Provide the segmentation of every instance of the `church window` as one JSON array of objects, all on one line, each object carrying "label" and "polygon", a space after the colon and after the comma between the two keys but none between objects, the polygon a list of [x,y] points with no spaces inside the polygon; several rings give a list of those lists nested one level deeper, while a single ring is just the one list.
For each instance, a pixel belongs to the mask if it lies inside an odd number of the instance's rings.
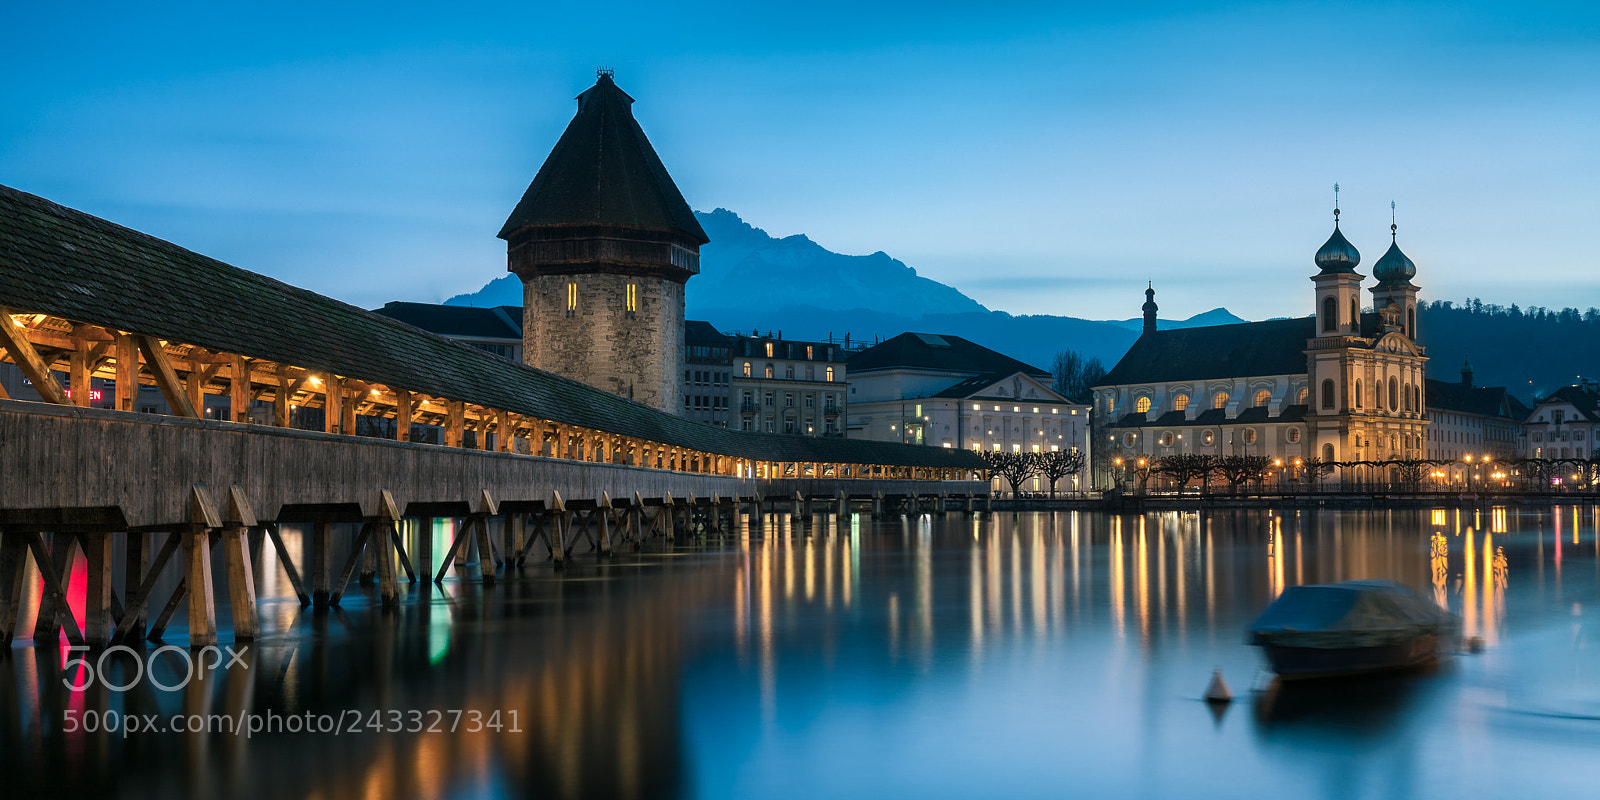
[{"label": "church window", "polygon": [[1415,308],[1411,307],[1407,309],[1407,336],[1412,339],[1416,339],[1415,323]]},{"label": "church window", "polygon": [[1337,305],[1334,297],[1328,297],[1324,300],[1322,312],[1322,330],[1325,332],[1335,332],[1337,324]]},{"label": "church window", "polygon": [[1325,464],[1330,464],[1334,462],[1335,458],[1334,444],[1328,443],[1323,445],[1322,454],[1323,452],[1322,459]]},{"label": "church window", "polygon": [[1251,428],[1247,428],[1244,433],[1244,442],[1246,445],[1255,444],[1257,439],[1257,433],[1255,429]]},{"label": "church window", "polygon": [[1335,383],[1330,379],[1325,379],[1322,383],[1322,397],[1321,404],[1323,409],[1333,409],[1336,407],[1335,400]]},{"label": "church window", "polygon": [[1350,328],[1353,333],[1359,333],[1360,325],[1360,316],[1359,303],[1357,297],[1351,297],[1351,303]]},{"label": "church window", "polygon": [[1173,402],[1174,410],[1179,411],[1185,411],[1189,405],[1190,399],[1188,395],[1180,393],[1175,396]]},{"label": "church window", "polygon": [[1297,397],[1297,405],[1307,405],[1309,398],[1309,387],[1302,387],[1299,391]]},{"label": "church window", "polygon": [[1362,384],[1358,379],[1354,386],[1355,408],[1363,408],[1363,403]]},{"label": "church window", "polygon": [[1291,427],[1287,432],[1287,440],[1291,443],[1297,443],[1300,441],[1301,435],[1300,429],[1296,427]]},{"label": "church window", "polygon": [[1227,392],[1219,391],[1213,395],[1212,405],[1213,409],[1225,409],[1230,399]]},{"label": "church window", "polygon": [[626,300],[625,313],[627,318],[634,318],[637,307],[637,284],[633,283],[628,283],[626,289]]},{"label": "church window", "polygon": [[1391,411],[1398,411],[1399,407],[1398,396],[1398,379],[1392,376],[1389,380],[1389,406]]},{"label": "church window", "polygon": [[742,365],[742,373],[744,377],[752,377],[752,366],[751,362],[745,361]]},{"label": "church window", "polygon": [[1215,433],[1209,429],[1202,432],[1201,438],[1204,445],[1210,445],[1214,443],[1215,439]]},{"label": "church window", "polygon": [[1170,447],[1175,443],[1175,435],[1169,431],[1162,434],[1160,440],[1161,446]]},{"label": "church window", "polygon": [[1151,400],[1147,397],[1139,397],[1135,404],[1135,410],[1139,413],[1145,413],[1149,411],[1151,407]]},{"label": "church window", "polygon": [[567,293],[566,300],[566,317],[574,317],[577,305],[577,284],[574,282],[569,282],[566,286]]},{"label": "church window", "polygon": [[1263,389],[1256,392],[1254,405],[1257,407],[1264,407],[1269,405],[1271,397],[1271,391]]},{"label": "church window", "polygon": [[834,368],[830,366],[825,369],[825,380],[829,382],[834,381]]}]

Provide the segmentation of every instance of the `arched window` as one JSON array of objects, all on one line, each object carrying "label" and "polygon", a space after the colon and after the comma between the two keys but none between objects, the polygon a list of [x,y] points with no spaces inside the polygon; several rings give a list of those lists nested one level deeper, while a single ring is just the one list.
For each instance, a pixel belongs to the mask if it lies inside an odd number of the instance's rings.
[{"label": "arched window", "polygon": [[1139,413],[1145,413],[1149,411],[1151,407],[1151,400],[1147,397],[1139,397],[1135,404],[1135,410]]},{"label": "arched window", "polygon": [[1265,407],[1270,403],[1271,397],[1271,390],[1262,389],[1256,392],[1253,404],[1257,407]]},{"label": "arched window", "polygon": [[829,382],[834,381],[834,368],[830,366],[825,369],[825,380]]},{"label": "arched window", "polygon": [[774,365],[770,363],[766,363],[765,368],[764,377],[769,379],[774,377]]},{"label": "arched window", "polygon": [[1392,412],[1399,410],[1399,403],[1398,380],[1394,377],[1389,378],[1389,407]]},{"label": "arched window", "polygon": [[1337,306],[1334,297],[1328,297],[1324,300],[1322,312],[1322,330],[1325,332],[1335,332],[1337,324]]},{"label": "arched window", "polygon": [[1352,297],[1351,302],[1350,327],[1351,333],[1359,333],[1360,329],[1360,316],[1359,301],[1358,297]]},{"label": "arched window", "polygon": [[1175,395],[1173,402],[1174,411],[1185,411],[1190,401],[1189,395],[1180,393],[1180,394]]},{"label": "arched window", "polygon": [[1362,408],[1364,403],[1363,404],[1362,384],[1358,379],[1354,385],[1354,395],[1355,401],[1354,403],[1356,408]]},{"label": "arched window", "polygon": [[752,363],[747,361],[742,363],[742,372],[745,377],[752,377]]},{"label": "arched window", "polygon": [[1330,379],[1325,379],[1322,383],[1322,394],[1321,405],[1323,409],[1334,409],[1336,406],[1335,393],[1335,383]]},{"label": "arched window", "polygon": [[1335,459],[1334,445],[1330,443],[1325,443],[1322,449],[1322,459],[1324,463],[1332,463]]},{"label": "arched window", "polygon": [[1213,409],[1225,409],[1230,399],[1227,392],[1220,391],[1214,394],[1212,404]]},{"label": "arched window", "polygon": [[1416,320],[1414,307],[1408,307],[1407,312],[1407,336],[1415,341],[1416,338]]},{"label": "arched window", "polygon": [[1413,410],[1412,399],[1412,388],[1408,383],[1404,387],[1404,409],[1409,412]]},{"label": "arched window", "polygon": [[1299,405],[1307,405],[1309,397],[1309,387],[1302,387],[1297,394],[1297,399],[1296,403]]}]

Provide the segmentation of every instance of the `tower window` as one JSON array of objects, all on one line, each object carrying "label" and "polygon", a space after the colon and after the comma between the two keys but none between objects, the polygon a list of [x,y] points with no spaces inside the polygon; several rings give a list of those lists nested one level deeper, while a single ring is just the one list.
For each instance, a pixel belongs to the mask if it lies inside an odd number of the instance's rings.
[{"label": "tower window", "polygon": [[1364,406],[1364,402],[1361,383],[1358,379],[1354,384],[1355,408],[1361,408]]},{"label": "tower window", "polygon": [[1322,318],[1322,332],[1335,332],[1337,323],[1337,305],[1333,297],[1328,297],[1323,301]]},{"label": "tower window", "polygon": [[575,316],[577,304],[577,285],[574,281],[567,283],[566,312],[566,316],[570,318]]},{"label": "tower window", "polygon": [[1325,379],[1322,383],[1322,397],[1321,404],[1323,409],[1335,409],[1335,383],[1330,379]]},{"label": "tower window", "polygon": [[637,307],[637,284],[633,283],[629,283],[626,288],[626,300],[625,313],[627,318],[634,318]]},{"label": "tower window", "polygon": [[1358,297],[1351,297],[1350,329],[1352,333],[1359,333],[1360,327],[1360,314]]}]

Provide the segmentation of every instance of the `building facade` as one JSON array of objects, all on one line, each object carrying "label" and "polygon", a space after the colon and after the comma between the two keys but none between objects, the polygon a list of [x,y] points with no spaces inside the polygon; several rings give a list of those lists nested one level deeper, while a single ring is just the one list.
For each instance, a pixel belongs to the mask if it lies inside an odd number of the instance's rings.
[{"label": "building facade", "polygon": [[683,383],[680,392],[683,398],[681,414],[697,421],[726,429],[737,416],[733,401],[735,395],[732,385],[732,340],[705,321],[686,321],[685,327]]},{"label": "building facade", "polygon": [[786,340],[780,335],[758,335],[753,332],[749,336],[730,335],[733,373],[731,387],[742,430],[810,436],[843,436],[847,399],[845,349],[836,343]]},{"label": "building facade", "polygon": [[1557,389],[1544,399],[1535,401],[1533,408],[1526,419],[1526,457],[1551,460],[1595,458],[1600,446],[1595,437],[1600,430],[1600,383],[1590,381]]},{"label": "building facade", "polygon": [[1428,424],[1425,458],[1432,460],[1488,459],[1501,461],[1520,456],[1526,445],[1523,424],[1531,410],[1503,387],[1479,387],[1474,385],[1472,365],[1467,363],[1462,366],[1460,382],[1448,382],[1431,379],[1425,380]]},{"label": "building facade", "polygon": [[507,241],[509,268],[524,284],[523,354],[525,363],[670,412],[679,412],[685,282],[699,271],[699,247],[709,241],[633,116],[633,99],[616,86],[609,70],[600,71],[595,85],[578,96],[578,111],[498,235]]},{"label": "building facade", "polygon": [[[1050,373],[956,336],[906,333],[851,355],[848,364],[851,371],[849,437],[980,451],[1047,452],[1087,448],[1089,406],[1072,402],[1052,390]],[[1057,490],[1088,488],[1069,476]],[[1028,488],[1031,492],[1048,490],[1036,477]]]},{"label": "building facade", "polygon": [[[1417,343],[1415,267],[1394,242],[1374,267],[1373,312],[1362,313],[1358,250],[1341,233],[1335,209],[1335,231],[1314,257],[1313,316],[1251,323],[1157,331],[1153,288],[1146,289],[1145,324],[1141,337],[1095,389],[1096,444],[1105,446],[1095,460],[1097,485],[1106,486],[1128,475],[1134,465],[1151,465],[1164,456],[1187,453],[1270,457],[1283,480],[1294,476],[1305,460],[1316,458],[1324,462],[1376,462],[1423,457],[1426,434],[1425,350]],[[1348,479],[1383,479],[1370,471],[1339,476]]]}]

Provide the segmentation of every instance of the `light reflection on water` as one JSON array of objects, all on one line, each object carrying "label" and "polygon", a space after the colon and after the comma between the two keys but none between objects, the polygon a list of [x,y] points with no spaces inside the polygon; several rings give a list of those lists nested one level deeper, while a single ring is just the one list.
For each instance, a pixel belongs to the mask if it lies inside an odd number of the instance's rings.
[{"label": "light reflection on water", "polygon": [[[351,586],[344,609],[321,615],[301,608],[265,552],[260,566],[265,637],[247,651],[248,665],[174,691],[61,688],[61,649],[16,645],[0,671],[0,794],[283,797],[740,797],[1048,795],[1396,797],[1588,792],[1600,776],[1600,692],[1588,680],[1600,667],[1591,638],[1600,568],[1596,509],[1569,506],[1546,511],[1217,511],[1204,514],[998,513],[889,521],[773,518],[716,541],[598,561],[582,556],[560,576],[542,565],[492,589],[455,581],[423,603],[417,587],[399,613],[381,614],[370,587]],[[1463,635],[1484,640],[1484,654],[1453,657],[1431,673],[1323,687],[1272,687],[1242,630],[1285,586],[1363,578],[1393,578],[1428,593],[1462,617]],[[502,714],[500,732],[225,735],[62,733],[63,711],[135,714],[369,714],[453,709]],[[1197,698],[1218,665],[1242,700],[1216,717]],[[165,683],[182,678],[172,663],[156,663]]]}]

